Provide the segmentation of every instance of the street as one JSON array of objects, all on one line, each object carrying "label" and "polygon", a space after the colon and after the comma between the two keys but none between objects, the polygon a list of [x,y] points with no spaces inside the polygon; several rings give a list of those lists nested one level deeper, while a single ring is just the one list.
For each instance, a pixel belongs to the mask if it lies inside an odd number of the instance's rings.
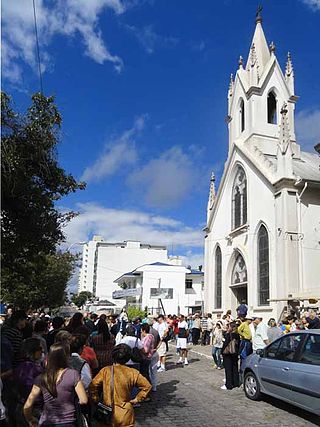
[{"label": "street", "polygon": [[[194,350],[189,351],[189,366],[176,365],[177,357],[174,352],[174,348],[170,346],[170,350],[167,360],[167,371],[158,374],[158,391],[152,394],[152,401],[143,403],[136,411],[137,427],[158,427],[174,427],[187,426],[200,427],[211,426],[220,427],[227,426],[231,427],[242,426],[292,426],[297,427],[320,426],[320,419],[314,415],[281,401],[266,396],[262,401],[254,402],[246,398],[242,388],[226,391],[220,389],[224,378],[224,371],[214,369],[212,360],[209,358],[211,347],[196,346]],[[197,352],[205,354],[203,355],[197,354]]]}]

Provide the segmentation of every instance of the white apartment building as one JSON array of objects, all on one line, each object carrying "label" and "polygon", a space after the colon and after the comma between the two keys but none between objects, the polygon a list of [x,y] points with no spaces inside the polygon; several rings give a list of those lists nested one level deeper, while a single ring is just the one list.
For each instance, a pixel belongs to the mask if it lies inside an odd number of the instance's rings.
[{"label": "white apartment building", "polygon": [[94,236],[92,240],[86,243],[83,247],[82,266],[80,272],[79,279],[78,292],[84,291],[88,291],[92,293],[94,297],[101,299],[106,299],[119,305],[124,305],[126,301],[112,300],[112,292],[119,289],[114,280],[123,274],[145,264],[156,262],[168,263],[168,254],[165,246],[158,246],[140,243],[139,241],[128,241],[116,243],[105,242],[101,236]]}]

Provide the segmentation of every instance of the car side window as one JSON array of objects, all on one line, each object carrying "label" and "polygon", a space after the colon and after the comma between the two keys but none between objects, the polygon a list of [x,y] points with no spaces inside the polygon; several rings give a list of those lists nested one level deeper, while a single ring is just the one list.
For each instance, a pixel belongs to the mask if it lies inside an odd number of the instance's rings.
[{"label": "car side window", "polygon": [[305,343],[304,347],[300,356],[298,360],[298,362],[303,363],[314,365],[320,365],[320,335],[312,335],[314,334],[310,335]]},{"label": "car side window", "polygon": [[275,359],[279,360],[288,361],[293,361],[296,351],[302,339],[302,335],[300,334],[294,334],[296,335],[291,335],[285,336],[281,339],[279,340],[280,344],[277,350],[275,357]]},{"label": "car side window", "polygon": [[265,352],[265,357],[270,358],[275,358],[276,356],[277,351],[281,340],[277,340],[268,346]]}]

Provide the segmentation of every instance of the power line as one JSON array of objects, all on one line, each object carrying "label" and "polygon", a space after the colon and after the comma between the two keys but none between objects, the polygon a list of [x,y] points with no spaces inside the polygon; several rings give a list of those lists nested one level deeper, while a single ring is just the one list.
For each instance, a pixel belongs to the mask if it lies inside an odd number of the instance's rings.
[{"label": "power line", "polygon": [[35,34],[36,42],[36,46],[38,63],[38,67],[40,86],[40,91],[42,95],[43,93],[43,85],[41,68],[40,55],[39,44],[38,37],[37,22],[36,11],[35,0],[33,0],[33,4],[34,20]]}]

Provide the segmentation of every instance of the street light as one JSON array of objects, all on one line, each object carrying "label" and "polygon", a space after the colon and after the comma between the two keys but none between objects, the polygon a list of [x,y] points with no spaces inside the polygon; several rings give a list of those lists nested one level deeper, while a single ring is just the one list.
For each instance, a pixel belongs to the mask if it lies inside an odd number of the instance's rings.
[{"label": "street light", "polygon": [[88,242],[85,241],[81,242],[75,242],[70,245],[67,249],[67,253],[68,252],[72,249],[71,248],[77,245],[83,245],[87,243]]}]

